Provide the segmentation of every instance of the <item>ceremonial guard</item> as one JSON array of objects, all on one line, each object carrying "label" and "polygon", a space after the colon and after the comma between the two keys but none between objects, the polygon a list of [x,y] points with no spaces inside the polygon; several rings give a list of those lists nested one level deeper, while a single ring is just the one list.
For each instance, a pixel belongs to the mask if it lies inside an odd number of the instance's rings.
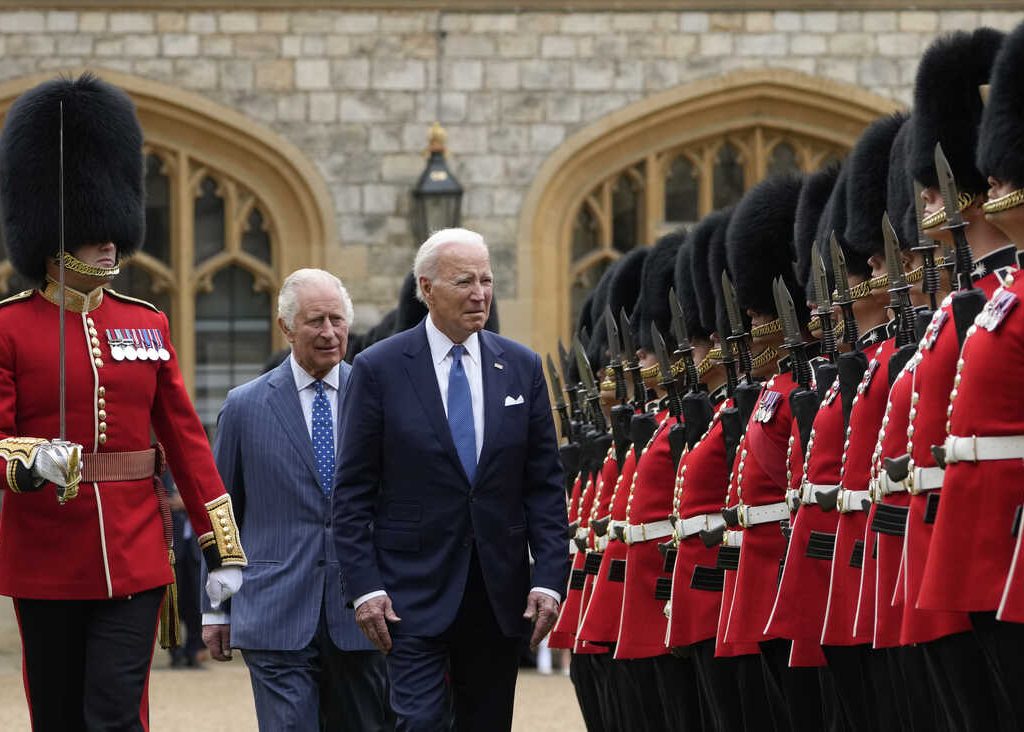
[{"label": "ceremonial guard", "polygon": [[[949,401],[943,456],[945,465],[941,500],[918,598],[919,607],[935,610],[967,612],[992,668],[1014,707],[1016,728],[1024,722],[1024,633],[1020,576],[1020,518],[1024,495],[1024,428],[1024,396],[1018,378],[1008,378],[1024,365],[1024,308],[1019,307],[1024,277],[1008,273],[966,334]],[[1024,122],[1020,69],[1024,59],[1024,24],[1006,38],[992,70],[991,88],[978,137],[977,165],[981,175],[988,176],[989,196],[983,207],[986,219],[1019,246],[1024,240],[1024,192],[1024,161],[1019,148]],[[1004,622],[996,622],[996,610]]]},{"label": "ceremonial guard", "polygon": [[13,597],[23,643],[25,684],[33,727],[40,730],[142,730],[148,728],[147,683],[159,614],[164,642],[173,643],[175,624],[170,515],[160,476],[169,463],[210,571],[207,592],[217,605],[239,588],[245,561],[229,499],[219,478],[204,431],[186,391],[170,341],[167,317],[151,305],[105,288],[118,272],[119,262],[140,248],[144,233],[143,136],[132,103],[123,92],[89,74],[47,82],[22,95],[9,110],[0,142],[0,193],[5,241],[16,271],[37,286],[0,303],[0,460],[7,492],[0,521],[0,593]]}]

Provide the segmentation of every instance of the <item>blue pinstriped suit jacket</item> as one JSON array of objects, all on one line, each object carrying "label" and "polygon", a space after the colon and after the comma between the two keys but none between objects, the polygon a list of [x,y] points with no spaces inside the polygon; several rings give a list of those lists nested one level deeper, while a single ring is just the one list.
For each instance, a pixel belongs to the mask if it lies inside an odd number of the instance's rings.
[{"label": "blue pinstriped suit jacket", "polygon": [[[354,621],[353,611],[345,607],[333,539],[331,497],[324,495],[313,458],[313,450],[288,357],[276,369],[230,391],[219,415],[214,451],[217,467],[232,499],[248,561],[241,590],[230,602],[232,646],[255,650],[297,650],[307,645],[315,633],[324,601],[332,641],[343,650],[374,650]],[[346,397],[350,365],[341,363],[337,421]]]}]

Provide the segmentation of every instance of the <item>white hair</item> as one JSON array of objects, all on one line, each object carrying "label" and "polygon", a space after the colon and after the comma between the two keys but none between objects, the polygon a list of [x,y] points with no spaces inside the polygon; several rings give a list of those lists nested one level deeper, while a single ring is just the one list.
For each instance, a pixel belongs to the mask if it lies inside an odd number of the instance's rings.
[{"label": "white hair", "polygon": [[342,301],[343,317],[350,328],[353,324],[354,311],[351,299],[346,289],[340,279],[331,273],[324,270],[311,268],[304,268],[295,271],[288,275],[281,286],[278,297],[278,317],[282,320],[289,331],[294,329],[294,322],[299,309],[298,294],[305,286],[314,284],[335,286]]},{"label": "white hair", "polygon": [[414,278],[416,283],[416,296],[418,300],[425,303],[425,299],[420,284],[420,278],[424,277],[432,282],[438,277],[438,262],[441,251],[444,247],[453,244],[465,244],[479,246],[489,255],[488,249],[483,236],[476,232],[462,228],[449,228],[440,230],[431,235],[420,247],[415,257],[413,269]]}]

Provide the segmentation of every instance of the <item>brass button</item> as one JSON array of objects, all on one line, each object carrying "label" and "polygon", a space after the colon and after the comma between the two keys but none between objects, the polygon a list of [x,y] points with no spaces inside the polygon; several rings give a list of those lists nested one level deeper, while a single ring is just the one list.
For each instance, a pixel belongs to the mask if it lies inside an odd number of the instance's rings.
[{"label": "brass button", "polygon": [[105,395],[105,387],[103,386],[99,386],[97,390],[98,396],[100,397],[104,397]]},{"label": "brass button", "polygon": [[98,430],[101,434],[106,432],[107,428],[107,424],[104,422],[100,422],[98,425]]},{"label": "brass button", "polygon": [[106,409],[99,409],[97,415],[100,420],[106,420],[107,414],[105,410]]},{"label": "brass button", "polygon": [[98,331],[93,327],[89,327],[88,330],[89,335],[94,337],[98,335]]},{"label": "brass button", "polygon": [[94,335],[90,340],[91,344],[93,347],[97,347],[100,345],[100,341]]},{"label": "brass button", "polygon": [[97,357],[94,359],[94,363],[97,368],[101,368],[103,366],[103,362],[101,358]]},{"label": "brass button", "polygon": [[88,326],[90,327],[94,327],[95,325],[94,321],[91,317],[87,317],[86,321]]},{"label": "brass button", "polygon": [[98,440],[101,445],[106,443],[107,441],[107,435],[105,434],[100,434]]},{"label": "brass button", "polygon": [[93,347],[91,350],[92,354],[94,357],[98,357],[102,355],[102,354],[101,350],[97,347]]},{"label": "brass button", "polygon": [[97,402],[98,407],[102,409],[103,408],[104,408],[106,403],[104,398],[100,397]]}]

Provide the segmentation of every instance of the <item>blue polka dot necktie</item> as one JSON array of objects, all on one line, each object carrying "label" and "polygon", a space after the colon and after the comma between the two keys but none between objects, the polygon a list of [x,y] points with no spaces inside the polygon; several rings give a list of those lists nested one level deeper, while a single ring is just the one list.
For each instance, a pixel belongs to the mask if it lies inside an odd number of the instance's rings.
[{"label": "blue polka dot necktie", "polygon": [[462,364],[462,356],[465,350],[464,346],[457,344],[452,346],[450,353],[452,360],[447,391],[448,420],[453,440],[460,460],[471,484],[474,478],[477,463],[476,450],[476,440],[471,393],[467,377]]},{"label": "blue polka dot necktie", "polygon": [[316,467],[319,475],[321,486],[325,494],[329,493],[333,483],[335,463],[332,411],[325,392],[323,380],[315,380],[315,386],[316,394],[313,401],[312,412],[312,442]]}]

